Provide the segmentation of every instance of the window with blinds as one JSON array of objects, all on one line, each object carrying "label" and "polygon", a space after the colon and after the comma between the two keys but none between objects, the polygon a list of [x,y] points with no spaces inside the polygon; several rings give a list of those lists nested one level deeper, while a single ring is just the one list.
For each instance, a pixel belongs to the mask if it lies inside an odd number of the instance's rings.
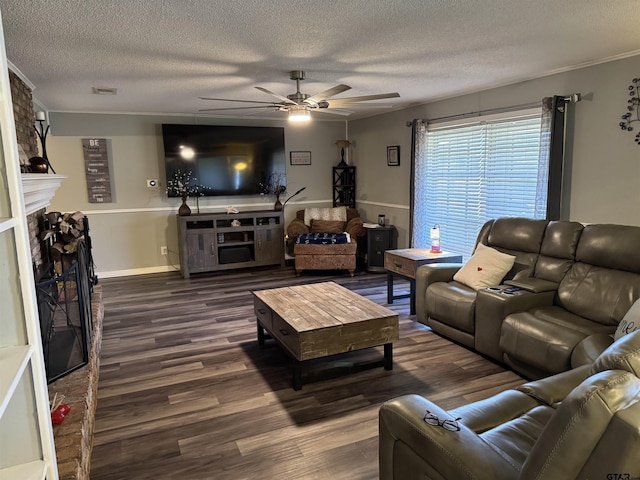
[{"label": "window with blinds", "polygon": [[413,219],[413,246],[419,248],[430,247],[430,228],[436,224],[440,225],[442,250],[461,253],[468,257],[472,252],[477,235],[482,225],[491,218],[519,216],[544,219],[546,213],[547,177],[547,165],[540,165],[541,111],[515,113],[511,112],[508,118],[483,118],[461,124],[451,124],[428,127],[425,132],[417,132],[415,161]]}]

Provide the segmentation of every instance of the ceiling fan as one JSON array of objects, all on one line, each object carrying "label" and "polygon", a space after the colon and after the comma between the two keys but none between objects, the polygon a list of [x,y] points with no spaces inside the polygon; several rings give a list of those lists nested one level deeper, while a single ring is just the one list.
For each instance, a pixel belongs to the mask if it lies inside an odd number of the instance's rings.
[{"label": "ceiling fan", "polygon": [[265,88],[256,86],[255,88],[278,99],[278,102],[243,100],[206,97],[198,97],[205,100],[261,104],[252,106],[236,107],[228,107],[200,109],[201,112],[240,110],[255,110],[247,115],[257,114],[267,111],[278,111],[287,112],[291,121],[301,121],[310,120],[310,111],[321,111],[341,115],[348,115],[354,112],[343,108],[362,107],[391,108],[391,105],[359,103],[368,101],[399,97],[398,92],[332,99],[336,95],[351,89],[348,85],[340,84],[311,96],[300,92],[300,81],[305,79],[305,72],[300,70],[290,71],[290,79],[296,81],[296,92],[285,97],[275,93]]}]

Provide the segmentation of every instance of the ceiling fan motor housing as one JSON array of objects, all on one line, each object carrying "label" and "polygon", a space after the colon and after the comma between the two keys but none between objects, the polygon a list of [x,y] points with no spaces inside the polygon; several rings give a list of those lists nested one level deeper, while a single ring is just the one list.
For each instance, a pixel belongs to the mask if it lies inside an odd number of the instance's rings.
[{"label": "ceiling fan motor housing", "polygon": [[310,96],[311,95],[305,94],[303,94],[299,92],[297,92],[294,94],[287,95],[287,98],[299,104],[303,102],[304,100]]}]

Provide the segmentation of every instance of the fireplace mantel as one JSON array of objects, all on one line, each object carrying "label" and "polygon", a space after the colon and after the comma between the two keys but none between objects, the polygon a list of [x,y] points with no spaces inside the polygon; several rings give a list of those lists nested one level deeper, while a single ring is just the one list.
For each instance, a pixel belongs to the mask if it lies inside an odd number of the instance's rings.
[{"label": "fireplace mantel", "polygon": [[39,210],[48,206],[60,185],[63,180],[67,178],[65,175],[52,174],[21,173],[21,175],[26,214],[29,215]]}]

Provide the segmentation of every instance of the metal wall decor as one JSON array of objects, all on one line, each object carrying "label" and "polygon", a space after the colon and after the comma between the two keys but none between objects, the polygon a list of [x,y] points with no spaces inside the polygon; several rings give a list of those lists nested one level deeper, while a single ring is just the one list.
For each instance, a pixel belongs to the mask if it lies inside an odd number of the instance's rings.
[{"label": "metal wall decor", "polygon": [[[632,123],[636,122],[640,122],[640,78],[634,78],[632,81],[634,85],[629,85],[628,88],[630,97],[627,108],[628,112],[621,116],[622,120],[619,125],[622,130],[633,131]],[[635,142],[640,146],[640,132],[635,135]],[[635,113],[635,119],[634,116],[634,111]]]},{"label": "metal wall decor", "polygon": [[48,158],[46,147],[46,139],[50,129],[50,125],[47,125],[45,130],[43,122],[46,122],[46,115],[44,111],[36,111],[35,116],[36,120],[39,124],[40,130],[34,125],[35,132],[40,140],[42,149],[42,157],[38,157],[36,156],[29,159],[31,166],[32,172],[37,173],[47,173],[49,169],[55,174],[56,173]]}]

